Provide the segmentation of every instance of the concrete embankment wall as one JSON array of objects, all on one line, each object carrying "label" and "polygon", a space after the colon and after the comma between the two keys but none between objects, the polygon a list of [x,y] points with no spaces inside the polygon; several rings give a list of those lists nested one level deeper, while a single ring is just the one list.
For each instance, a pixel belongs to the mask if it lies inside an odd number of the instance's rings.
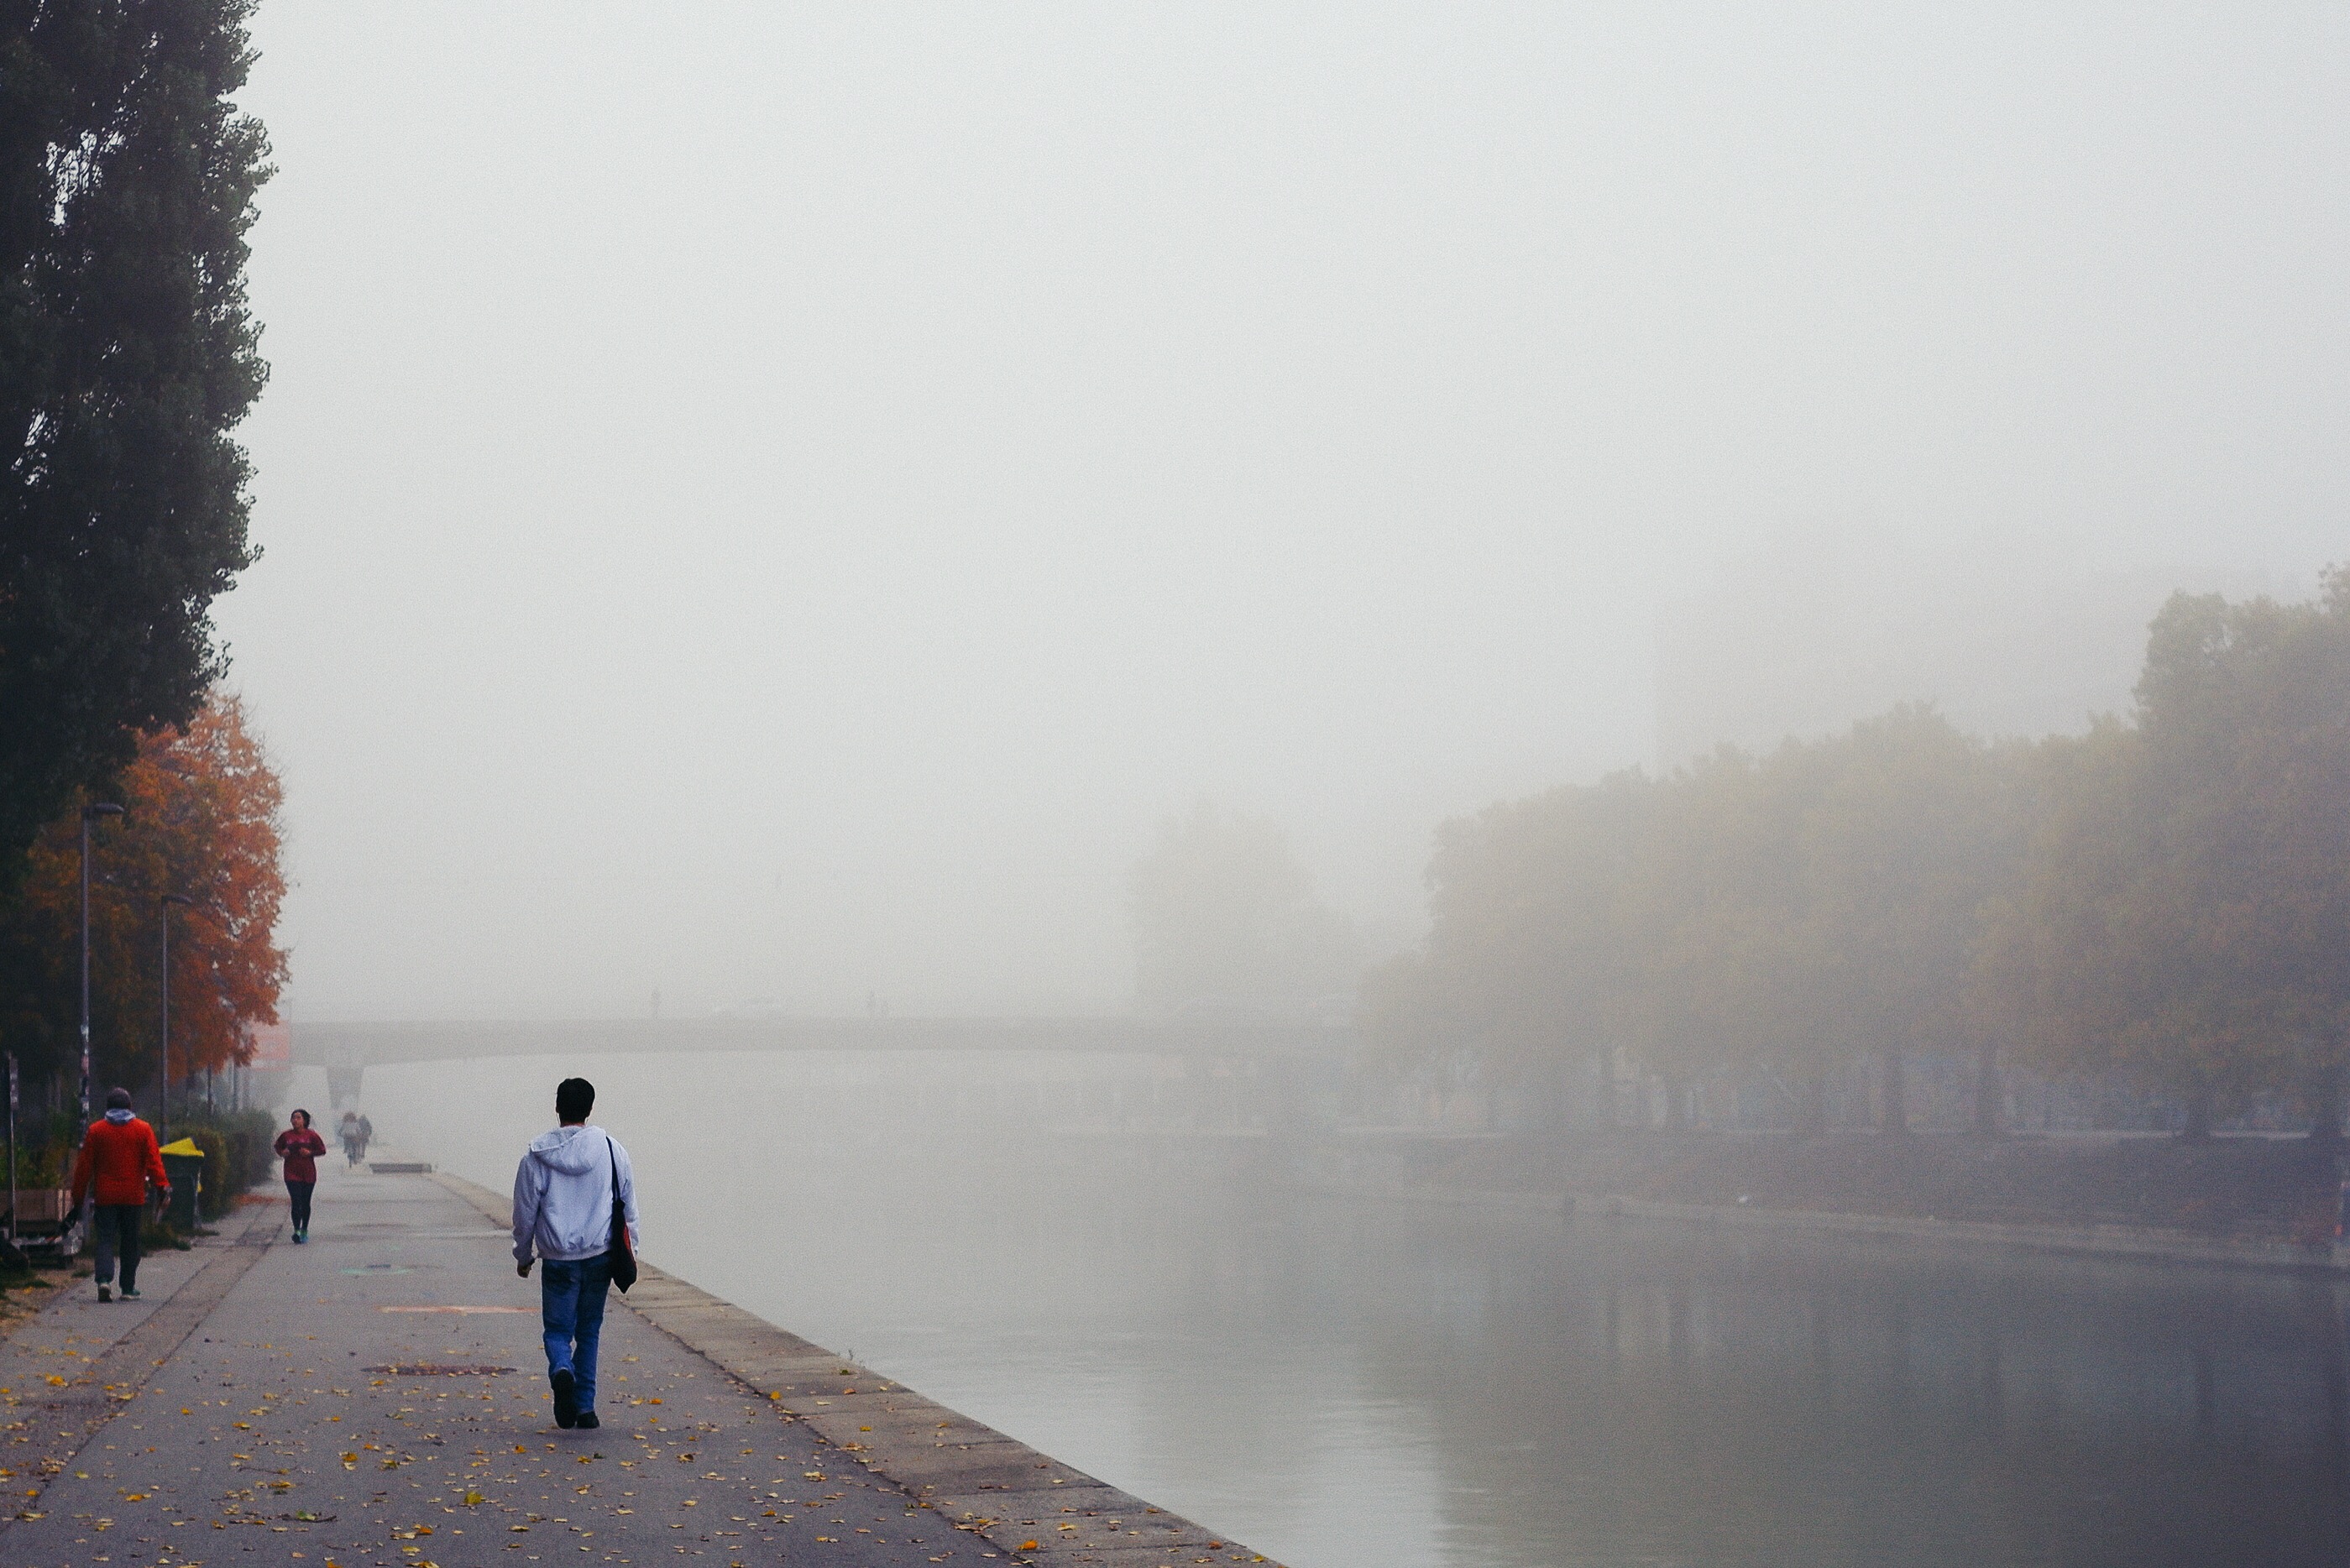
[{"label": "concrete embankment wall", "polygon": [[[1092,1568],[1145,1568],[1166,1563],[1269,1563],[1265,1556],[1066,1465],[650,1265],[640,1265],[640,1279],[623,1300],[656,1326],[810,1427],[822,1438],[1018,1563]],[[512,1222],[508,1199],[460,1178],[435,1172],[433,1179],[502,1226]]]},{"label": "concrete embankment wall", "polygon": [[2120,1225],[2046,1225],[1672,1202],[1634,1199],[1363,1182],[1306,1178],[1297,1185],[1307,1193],[1359,1200],[1514,1210],[1555,1215],[1896,1240],[2168,1263],[2283,1271],[2350,1277],[2350,1249],[2210,1237],[2187,1231]]}]

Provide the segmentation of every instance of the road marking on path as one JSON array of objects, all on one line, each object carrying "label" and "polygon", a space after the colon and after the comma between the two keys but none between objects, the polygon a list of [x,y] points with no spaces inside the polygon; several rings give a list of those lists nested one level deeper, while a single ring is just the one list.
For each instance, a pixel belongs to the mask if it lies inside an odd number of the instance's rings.
[{"label": "road marking on path", "polygon": [[512,1306],[452,1305],[389,1305],[379,1308],[381,1313],[398,1314],[528,1314],[536,1313],[539,1309]]}]

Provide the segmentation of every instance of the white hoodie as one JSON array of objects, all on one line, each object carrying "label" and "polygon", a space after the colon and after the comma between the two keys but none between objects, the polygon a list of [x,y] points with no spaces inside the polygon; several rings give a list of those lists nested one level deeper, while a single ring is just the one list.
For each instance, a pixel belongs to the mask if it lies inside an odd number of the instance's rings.
[{"label": "white hoodie", "polygon": [[562,1126],[534,1140],[519,1163],[513,1189],[512,1211],[514,1254],[518,1263],[529,1263],[535,1255],[551,1261],[575,1261],[601,1255],[609,1249],[615,1170],[632,1251],[639,1241],[639,1218],[629,1156],[605,1130],[590,1126]]}]

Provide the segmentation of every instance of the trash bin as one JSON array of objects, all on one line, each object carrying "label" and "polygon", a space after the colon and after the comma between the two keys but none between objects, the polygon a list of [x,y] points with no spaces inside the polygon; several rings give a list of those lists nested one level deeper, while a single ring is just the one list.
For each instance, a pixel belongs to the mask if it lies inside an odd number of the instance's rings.
[{"label": "trash bin", "polygon": [[172,1189],[165,1214],[170,1224],[184,1235],[192,1235],[198,1229],[199,1198],[204,1158],[202,1150],[192,1138],[183,1137],[161,1147],[161,1154]]}]

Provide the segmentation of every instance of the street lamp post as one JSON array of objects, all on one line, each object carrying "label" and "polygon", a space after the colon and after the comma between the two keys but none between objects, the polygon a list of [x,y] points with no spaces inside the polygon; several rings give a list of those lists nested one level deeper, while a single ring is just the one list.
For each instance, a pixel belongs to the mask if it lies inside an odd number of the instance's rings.
[{"label": "street lamp post", "polygon": [[171,1016],[170,911],[172,906],[193,907],[194,900],[178,894],[166,893],[159,895],[161,934],[161,1071],[159,1104],[159,1125],[165,1141],[169,1141]]},{"label": "street lamp post", "polygon": [[83,805],[80,814],[79,874],[80,888],[80,1018],[79,1026],[80,1061],[80,1127],[86,1132],[90,1118],[92,1070],[90,977],[89,898],[90,824],[95,817],[123,815],[123,806],[110,803],[94,803]]}]

